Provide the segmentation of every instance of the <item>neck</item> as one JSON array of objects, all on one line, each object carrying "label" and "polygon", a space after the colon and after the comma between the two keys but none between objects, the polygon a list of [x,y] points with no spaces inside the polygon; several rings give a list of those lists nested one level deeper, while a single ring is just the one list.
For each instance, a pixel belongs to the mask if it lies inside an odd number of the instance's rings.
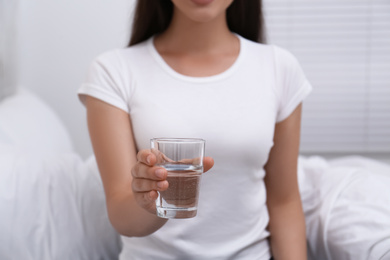
[{"label": "neck", "polygon": [[175,10],[173,16],[170,26],[166,31],[157,37],[159,42],[164,42],[166,47],[170,49],[173,49],[177,52],[207,52],[212,51],[233,41],[236,40],[234,35],[230,31],[227,25],[225,12],[221,14],[221,15],[210,21],[204,22],[197,22],[190,19],[179,12],[180,11]]}]

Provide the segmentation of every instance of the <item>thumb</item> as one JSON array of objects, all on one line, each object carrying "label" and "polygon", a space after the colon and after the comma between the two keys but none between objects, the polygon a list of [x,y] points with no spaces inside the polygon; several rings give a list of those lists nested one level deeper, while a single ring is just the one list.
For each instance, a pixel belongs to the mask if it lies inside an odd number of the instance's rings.
[{"label": "thumb", "polygon": [[205,172],[209,171],[214,165],[214,161],[212,157],[204,157],[203,161],[203,165],[204,171]]}]

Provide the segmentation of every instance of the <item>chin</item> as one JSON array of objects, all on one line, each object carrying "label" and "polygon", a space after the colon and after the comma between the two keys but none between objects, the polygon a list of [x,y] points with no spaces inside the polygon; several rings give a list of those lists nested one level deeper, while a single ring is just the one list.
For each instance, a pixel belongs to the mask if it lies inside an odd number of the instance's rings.
[{"label": "chin", "polygon": [[193,21],[200,23],[206,23],[220,17],[225,14],[226,10],[233,0],[172,0],[177,10],[185,16]]}]

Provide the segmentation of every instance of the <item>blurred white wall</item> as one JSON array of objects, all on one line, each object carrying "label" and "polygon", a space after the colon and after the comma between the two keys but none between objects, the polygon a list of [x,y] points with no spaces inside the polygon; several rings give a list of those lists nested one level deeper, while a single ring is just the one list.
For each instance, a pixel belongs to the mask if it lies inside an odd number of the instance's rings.
[{"label": "blurred white wall", "polygon": [[278,45],[289,50],[297,57],[314,90],[304,102],[302,124],[301,152],[314,154],[323,153],[338,154],[381,154],[390,158],[390,27],[390,0],[361,0],[357,1],[343,0],[332,1],[324,0],[264,0],[265,14],[265,19],[269,43]]},{"label": "blurred white wall", "polygon": [[91,60],[100,53],[110,49],[126,46],[129,36],[131,16],[134,6],[135,0],[118,0],[114,1],[100,0],[85,0],[81,1],[73,0],[19,0],[18,18],[19,22],[19,84],[36,93],[46,101],[59,115],[67,127],[73,139],[76,151],[84,157],[92,154],[85,118],[85,110],[75,94],[81,82],[82,83]]},{"label": "blurred white wall", "polygon": [[5,97],[9,96],[15,92],[16,88],[15,88],[18,76],[17,75],[17,50],[16,46],[17,42],[17,25],[18,18],[17,13],[18,1],[12,1],[0,0],[0,100]]}]

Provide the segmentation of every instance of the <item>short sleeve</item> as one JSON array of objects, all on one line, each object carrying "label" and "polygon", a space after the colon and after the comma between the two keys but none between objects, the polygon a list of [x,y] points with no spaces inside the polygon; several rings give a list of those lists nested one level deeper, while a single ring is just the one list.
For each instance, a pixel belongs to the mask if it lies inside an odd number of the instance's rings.
[{"label": "short sleeve", "polygon": [[129,97],[128,88],[126,71],[118,53],[118,50],[113,50],[100,55],[91,63],[85,80],[78,90],[78,95],[80,100],[84,105],[86,95],[91,96],[123,110],[129,114],[128,97]]},{"label": "short sleeve", "polygon": [[276,118],[276,122],[280,122],[286,119],[296,108],[309,94],[312,90],[312,86],[308,81],[297,59],[289,52],[281,48],[274,46],[275,63],[276,81],[276,90],[278,98],[278,110]]}]

